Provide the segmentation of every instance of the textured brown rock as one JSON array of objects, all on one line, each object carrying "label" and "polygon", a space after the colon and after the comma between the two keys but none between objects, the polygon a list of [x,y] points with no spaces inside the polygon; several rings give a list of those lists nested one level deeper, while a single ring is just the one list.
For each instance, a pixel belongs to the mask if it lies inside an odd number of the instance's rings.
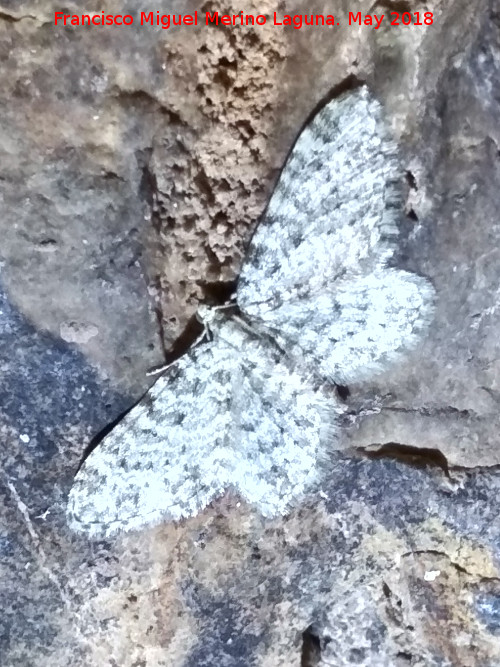
[{"label": "textured brown rock", "polygon": [[[208,29],[199,25],[192,43],[188,44],[186,32],[181,31],[165,44],[165,65],[172,79],[172,89],[166,106],[171,122],[167,132],[155,142],[150,166],[154,190],[154,227],[158,234],[151,239],[154,250],[152,265],[156,270],[152,280],[158,287],[158,300],[167,337],[170,341],[181,333],[204,293],[203,285],[231,281],[236,278],[243,254],[243,245],[264,206],[269,189],[269,173],[272,166],[272,136],[278,102],[278,80],[282,73],[287,51],[286,38],[270,26],[255,26],[247,30]],[[212,6],[207,2],[200,11],[216,11],[228,14],[239,13],[238,2]],[[275,9],[274,2],[250,4],[249,13],[267,13]],[[267,184],[260,176],[267,174]]]},{"label": "textured brown rock", "polygon": [[[53,15],[64,8],[48,0],[5,2],[0,7],[1,102],[0,170],[2,257],[0,430],[2,434],[0,552],[0,651],[2,666],[277,666],[347,665],[496,666],[500,660],[498,383],[498,244],[500,16],[492,3],[458,1],[357,3],[356,12],[434,11],[432,27],[346,25],[351,3],[329,1],[314,10],[335,14],[341,25],[332,29],[263,27],[92,28],[53,26]],[[353,78],[368,82],[383,103],[403,151],[408,187],[404,242],[397,262],[430,277],[437,290],[436,317],[426,340],[406,361],[369,384],[350,387],[344,438],[325,466],[324,489],[282,520],[265,521],[230,492],[195,519],[93,543],[68,532],[64,515],[65,498],[76,468],[90,442],[147,388],[146,369],[160,362],[194,314],[198,301],[216,298],[237,277],[246,245],[293,139],[315,106]],[[241,6],[229,0],[204,4],[86,2],[85,12],[240,12]],[[297,2],[282,4],[247,2],[246,13],[311,13],[311,6]],[[63,11],[82,14],[82,4],[68,0]]]}]

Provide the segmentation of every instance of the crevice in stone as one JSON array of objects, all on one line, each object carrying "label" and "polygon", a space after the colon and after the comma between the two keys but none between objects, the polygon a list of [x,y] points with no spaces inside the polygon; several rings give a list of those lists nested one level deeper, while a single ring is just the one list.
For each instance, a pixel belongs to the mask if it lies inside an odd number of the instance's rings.
[{"label": "crevice in stone", "polygon": [[210,305],[224,305],[230,302],[235,293],[237,284],[237,280],[229,281],[218,281],[214,282],[202,281],[198,280],[197,284],[201,289],[206,302]]},{"label": "crevice in stone", "polygon": [[125,108],[140,106],[148,108],[154,113],[159,113],[168,117],[168,120],[171,125],[183,125],[182,120],[179,115],[168,107],[156,97],[147,91],[142,89],[125,90],[116,86],[111,90],[111,96],[116,100],[123,104]]},{"label": "crevice in stone", "polygon": [[[156,321],[161,350],[166,363],[168,363],[168,352],[165,341],[164,315],[161,306],[161,302],[157,300],[153,307]],[[158,278],[156,286],[159,294],[160,287],[159,282],[160,279]]]},{"label": "crevice in stone", "polygon": [[420,406],[415,408],[383,406],[380,411],[399,412],[405,414],[412,414],[416,413],[425,416],[432,416],[455,415],[466,418],[475,416],[471,410],[465,410],[453,407],[454,406],[432,407]]},{"label": "crevice in stone", "polygon": [[351,423],[358,420],[360,418],[375,414],[380,414],[386,412],[400,413],[406,415],[419,415],[423,417],[433,418],[440,417],[450,417],[454,416],[460,419],[478,419],[480,416],[470,410],[459,409],[452,406],[434,407],[419,406],[417,407],[402,407],[388,406],[380,405],[386,397],[378,396],[378,405],[373,406],[373,402],[357,406],[355,405],[350,409],[344,413],[344,418]]},{"label": "crevice in stone", "polygon": [[[159,246],[161,249],[161,231],[162,223],[159,211],[158,198],[158,188],[156,175],[150,166],[150,162],[153,151],[152,146],[149,146],[136,156],[139,167],[141,171],[141,176],[138,193],[140,198],[144,200],[149,209],[151,226],[156,234]],[[165,318],[161,300],[158,296],[162,292],[161,277],[158,275],[149,282],[154,285],[154,293],[152,306],[156,321],[160,347],[166,364],[168,362],[168,351],[166,345]],[[147,275],[147,271],[143,271]]]},{"label": "crevice in stone", "polygon": [[430,466],[440,468],[449,479],[450,476],[448,462],[446,457],[440,450],[433,448],[421,448],[394,442],[370,445],[370,448],[357,448],[357,451],[367,458],[372,459],[379,459],[386,458],[396,460],[404,463],[413,467],[422,468]]},{"label": "crevice in stone", "polygon": [[492,471],[493,472],[500,470],[500,464],[496,463],[495,464],[487,465],[464,466],[462,465],[450,465],[449,469],[453,472],[464,472],[466,473],[471,472],[471,473]]},{"label": "crevice in stone", "polygon": [[18,16],[8,13],[4,11],[0,11],[0,20],[10,23],[15,23],[20,22],[26,20],[30,20],[38,22],[42,22],[39,18],[34,15],[29,14],[27,15],[22,15]]},{"label": "crevice in stone", "polygon": [[412,13],[415,9],[408,0],[375,0],[377,1],[373,4],[368,13],[372,13],[378,7],[386,9],[391,11],[402,12],[407,12]]},{"label": "crevice in stone", "polygon": [[301,667],[319,667],[321,660],[321,643],[320,632],[318,628],[315,624],[311,624],[302,634],[302,638]]},{"label": "crevice in stone", "polygon": [[204,327],[202,323],[195,314],[188,321],[182,333],[165,352],[166,363],[168,364],[172,363],[181,357],[193,346],[203,333]]},{"label": "crevice in stone", "polygon": [[138,193],[141,200],[145,201],[152,210],[157,190],[157,181],[156,176],[150,168],[150,162],[153,150],[151,146],[147,146],[146,148],[136,152],[136,159],[141,175]]}]

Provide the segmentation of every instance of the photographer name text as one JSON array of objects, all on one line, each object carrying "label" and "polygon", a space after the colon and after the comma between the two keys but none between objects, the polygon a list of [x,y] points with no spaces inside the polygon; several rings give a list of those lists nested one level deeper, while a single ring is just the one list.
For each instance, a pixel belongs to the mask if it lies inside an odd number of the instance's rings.
[{"label": "photographer name text", "polygon": [[[141,12],[139,17],[135,17],[129,14],[122,15],[118,14],[95,13],[78,15],[61,12],[55,12],[55,25],[74,26],[129,26],[137,24],[141,26],[158,27],[165,29],[180,25],[193,26],[204,25],[211,26],[260,26],[268,24],[276,26],[290,26],[297,30],[309,26],[341,26],[340,20],[336,20],[334,15],[328,14],[287,14],[279,15],[275,11],[272,18],[262,14],[246,14],[242,12],[235,14],[221,14],[217,12],[195,12],[191,14],[163,14],[157,12]],[[432,12],[400,12],[392,11],[387,14],[363,14],[359,12],[349,12],[345,22],[349,25],[364,25],[379,29],[383,23],[393,26],[428,26],[433,24],[434,17]]]}]

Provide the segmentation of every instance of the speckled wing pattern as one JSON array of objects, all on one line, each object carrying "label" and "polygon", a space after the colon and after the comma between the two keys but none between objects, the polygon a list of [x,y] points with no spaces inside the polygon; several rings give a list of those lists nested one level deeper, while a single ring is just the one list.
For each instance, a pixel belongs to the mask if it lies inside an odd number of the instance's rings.
[{"label": "speckled wing pattern", "polygon": [[326,105],[300,135],[282,173],[272,198],[252,240],[239,281],[237,295],[238,304],[256,326],[265,329],[294,358],[307,361],[322,378],[342,384],[359,380],[383,368],[415,344],[428,324],[432,310],[433,288],[425,278],[405,271],[386,268],[396,249],[398,233],[397,221],[403,208],[400,164],[397,147],[389,134],[381,107],[365,86]]},{"label": "speckled wing pattern", "polygon": [[[163,519],[177,519],[194,515],[231,485],[268,517],[284,512],[294,499],[304,494],[318,479],[317,462],[321,450],[334,435],[335,402],[327,401],[322,391],[290,367],[283,353],[222,313],[212,311],[210,324],[213,340],[192,350],[169,368],[140,403],[128,413],[84,463],[76,478],[69,497],[68,516],[73,529],[97,536],[156,523]],[[245,350],[244,356],[237,353],[241,349]]]},{"label": "speckled wing pattern", "polygon": [[[224,489],[229,480],[230,471],[226,467],[224,440],[230,423],[229,398],[232,375],[238,363],[224,345],[209,344],[195,348],[182,358],[160,378],[140,403],[131,410],[89,456],[78,473],[69,496],[68,513],[71,527],[96,535],[112,533],[122,528],[131,529],[155,522],[166,516],[176,519],[196,513]],[[205,376],[210,375],[211,381],[205,384]]]},{"label": "speckled wing pattern", "polygon": [[242,318],[204,308],[201,314],[210,340],[195,347],[170,367],[146,396],[105,438],[86,460],[77,475],[68,500],[68,521],[75,530],[101,536],[165,520],[193,516],[231,486],[266,517],[282,514],[318,483],[321,457],[338,433],[335,423],[341,408],[333,392],[325,390],[324,383],[358,380],[383,368],[417,341],[432,313],[433,289],[425,278],[388,266],[397,242],[396,218],[402,207],[397,149],[389,135],[378,103],[364,86],[329,102],[303,131],[292,150],[266,212],[252,240],[236,292]]}]

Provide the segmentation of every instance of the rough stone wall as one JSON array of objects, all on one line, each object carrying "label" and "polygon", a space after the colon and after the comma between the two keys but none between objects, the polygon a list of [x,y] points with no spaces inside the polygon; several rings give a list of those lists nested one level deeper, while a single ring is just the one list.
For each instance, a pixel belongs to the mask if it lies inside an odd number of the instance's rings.
[{"label": "rough stone wall", "polygon": [[[0,651],[2,666],[202,666],[492,666],[499,664],[499,378],[498,321],[500,137],[500,16],[494,1],[356,2],[356,12],[433,11],[436,19],[431,27],[343,26],[333,30],[211,27],[90,29],[53,26],[54,12],[138,12],[240,11],[242,5],[227,0],[202,5],[149,1],[66,2],[5,0],[0,4],[0,136],[1,378]],[[94,543],[69,533],[64,518],[65,498],[85,449],[148,388],[147,369],[161,362],[191,320],[199,301],[217,298],[237,277],[247,243],[294,138],[315,107],[353,77],[368,83],[383,103],[403,152],[408,192],[401,262],[432,279],[438,294],[436,317],[426,341],[408,360],[368,385],[350,387],[350,407],[356,426],[346,423],[340,451],[332,452],[322,492],[282,520],[265,521],[230,492],[196,518]],[[310,3],[265,1],[246,4],[247,13],[311,13]],[[323,0],[312,11],[335,14],[342,23],[354,4],[347,0]]]}]

